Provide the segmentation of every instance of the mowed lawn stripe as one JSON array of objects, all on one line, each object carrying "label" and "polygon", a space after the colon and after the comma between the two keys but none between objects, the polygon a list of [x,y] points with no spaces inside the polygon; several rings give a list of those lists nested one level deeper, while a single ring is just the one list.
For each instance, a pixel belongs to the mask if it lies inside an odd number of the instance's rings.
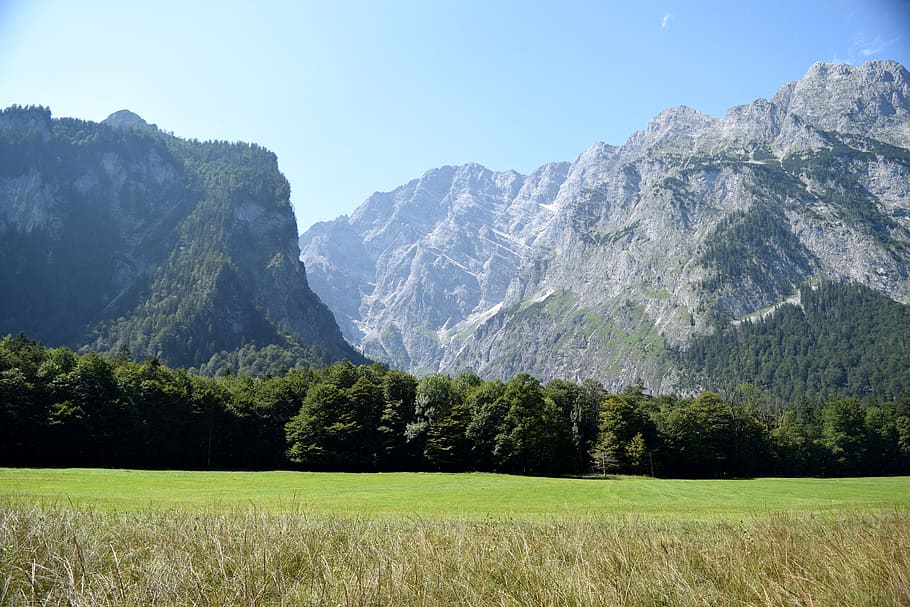
[{"label": "mowed lawn stripe", "polygon": [[605,516],[610,514],[667,517],[724,518],[782,512],[814,512],[910,508],[910,477],[821,479],[813,478],[769,478],[726,480],[684,480],[635,477],[595,478],[552,478],[481,474],[393,473],[361,474],[292,472],[251,472],[146,471],[93,469],[0,469],[0,497],[104,510],[139,511],[148,509],[209,510],[257,509],[269,512],[298,512],[314,515],[328,514],[361,517],[507,518],[538,519],[553,517]]}]

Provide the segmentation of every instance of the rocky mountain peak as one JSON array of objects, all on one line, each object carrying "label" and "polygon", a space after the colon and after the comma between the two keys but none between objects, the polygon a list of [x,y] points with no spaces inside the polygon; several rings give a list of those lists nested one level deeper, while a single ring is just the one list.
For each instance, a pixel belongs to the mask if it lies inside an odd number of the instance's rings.
[{"label": "rocky mountain peak", "polygon": [[122,109],[111,114],[103,121],[103,123],[115,128],[139,130],[157,130],[157,125],[148,123],[138,115],[126,109]]},{"label": "rocky mountain peak", "polygon": [[860,66],[823,63],[815,63],[801,79],[785,84],[771,101],[785,113],[798,116],[816,129],[862,135],[870,135],[892,144],[903,146],[910,145],[910,132],[907,127],[910,114],[910,75],[902,65],[893,61],[871,60]]},{"label": "rocky mountain peak", "polygon": [[671,130],[675,131],[692,132],[712,125],[716,119],[700,111],[684,105],[680,105],[661,111],[657,116],[650,120],[644,132],[646,134],[662,133]]},{"label": "rocky mountain peak", "polygon": [[644,130],[634,133],[623,147],[626,155],[637,155],[646,150],[661,148],[669,152],[685,152],[693,147],[702,133],[716,123],[717,119],[699,111],[686,106],[677,106],[663,111],[650,121]]},{"label": "rocky mountain peak", "polygon": [[800,80],[784,85],[775,97],[732,108],[719,119],[682,105],[662,112],[620,147],[596,142],[573,162],[547,164],[524,177],[514,172],[494,172],[475,164],[435,169],[391,192],[374,194],[348,219],[317,226],[301,236],[301,249],[314,289],[337,314],[345,336],[379,360],[417,372],[455,372],[468,368],[486,377],[508,377],[523,370],[543,378],[596,379],[616,387],[641,379],[652,391],[675,389],[675,354],[726,322],[784,302],[805,280],[853,281],[900,301],[910,296],[910,151],[892,147],[910,141],[906,69],[894,62],[872,62],[860,67],[817,64]]}]

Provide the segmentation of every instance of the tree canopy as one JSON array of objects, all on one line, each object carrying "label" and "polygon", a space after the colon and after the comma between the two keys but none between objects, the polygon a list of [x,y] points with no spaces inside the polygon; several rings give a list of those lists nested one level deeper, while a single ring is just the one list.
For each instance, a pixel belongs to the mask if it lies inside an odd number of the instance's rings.
[{"label": "tree canopy", "polygon": [[529,474],[623,473],[691,477],[726,477],[759,475],[868,475],[910,473],[910,397],[887,400],[833,395],[781,404],[749,384],[740,384],[726,395],[706,391],[693,396],[649,395],[638,385],[612,395],[595,382],[579,384],[558,380],[545,384],[525,373],[506,381],[485,381],[471,374],[414,376],[376,364],[356,366],[346,361],[316,370],[291,369],[284,374],[256,378],[229,374],[214,378],[169,368],[154,358],[134,363],[125,350],[108,356],[75,353],[64,347],[50,349],[21,335],[0,339],[0,465],[91,466],[244,469],[289,468],[362,471],[397,470],[483,471]]}]

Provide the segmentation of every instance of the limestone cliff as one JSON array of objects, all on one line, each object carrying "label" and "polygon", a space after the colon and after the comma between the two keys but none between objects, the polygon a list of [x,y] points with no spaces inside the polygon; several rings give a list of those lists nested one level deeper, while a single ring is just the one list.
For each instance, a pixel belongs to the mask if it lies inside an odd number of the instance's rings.
[{"label": "limestone cliff", "polygon": [[859,67],[816,63],[801,80],[784,85],[774,98],[731,109],[719,119],[682,106],[664,111],[620,147],[597,143],[572,162],[546,165],[527,176],[513,172],[495,173],[477,165],[438,168],[391,192],[373,194],[351,216],[316,225],[300,237],[302,260],[308,265],[312,286],[338,316],[343,334],[371,356],[415,372],[473,370],[486,377],[507,377],[524,370],[542,378],[597,379],[615,388],[640,379],[653,391],[674,388],[680,371],[674,353],[686,348],[693,338],[790,297],[804,280],[822,278],[860,283],[903,302],[910,293],[910,76],[898,63],[874,61]]},{"label": "limestone cliff", "polygon": [[329,310],[308,287],[304,267],[300,262],[288,183],[278,169],[276,156],[260,147],[243,143],[191,142],[165,134],[135,115],[122,110],[101,124],[71,119],[53,119],[48,109],[12,107],[0,113],[0,282],[5,286],[0,301],[0,334],[23,332],[50,345],[129,351],[137,358],[156,356],[175,366],[203,366],[216,354],[248,345],[290,347],[318,362],[348,358],[361,361],[360,355],[345,343]]}]

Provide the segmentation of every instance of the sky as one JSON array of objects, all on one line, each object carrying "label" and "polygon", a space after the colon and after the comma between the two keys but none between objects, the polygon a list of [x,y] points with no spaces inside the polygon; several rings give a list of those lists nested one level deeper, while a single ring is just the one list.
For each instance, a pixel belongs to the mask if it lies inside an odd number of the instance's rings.
[{"label": "sky", "polygon": [[53,115],[100,121],[115,111],[126,108],[179,137],[254,142],[274,151],[292,189],[291,199],[301,232],[314,223],[350,213],[374,191],[389,191],[438,166],[477,162],[493,170],[515,170],[526,174],[546,162],[572,160],[597,141],[620,145],[663,109],[682,104],[721,117],[729,107],[771,97],[786,82],[800,78],[816,61],[858,64],[870,59],[894,59],[910,68],[910,0],[740,0],[736,1],[492,0],[287,1],[99,0],[0,0],[0,107],[35,104],[50,107]]}]

